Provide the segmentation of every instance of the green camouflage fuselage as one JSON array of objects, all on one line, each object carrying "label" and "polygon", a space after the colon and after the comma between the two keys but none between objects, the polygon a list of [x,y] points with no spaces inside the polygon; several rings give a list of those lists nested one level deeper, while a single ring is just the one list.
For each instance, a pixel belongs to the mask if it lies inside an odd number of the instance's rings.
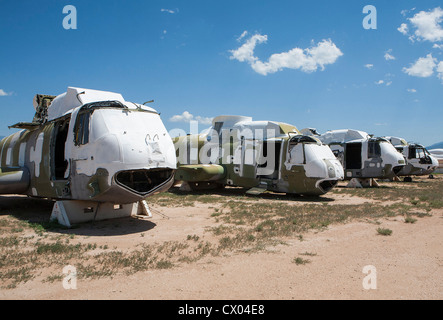
[{"label": "green camouflage fuselage", "polygon": [[[144,199],[148,196],[167,189],[172,185],[175,166],[174,148],[169,136],[157,113],[134,108],[130,109],[123,106],[106,106],[102,104],[96,107],[92,104],[77,108],[71,113],[43,124],[35,122],[18,124],[12,127],[23,129],[3,139],[0,143],[0,194],[23,194],[34,197],[40,197],[61,200],[83,200],[124,204],[136,202]],[[133,125],[135,121],[141,122],[140,126]]]},{"label": "green camouflage fuselage", "polygon": [[[321,145],[317,140],[310,138],[304,138],[295,127],[281,123],[277,123],[281,129],[274,136],[263,139],[255,139],[233,138],[221,140],[223,142],[210,145],[208,135],[192,135],[174,138],[178,163],[178,167],[175,177],[175,181],[185,181],[193,188],[229,185],[250,188],[258,188],[271,191],[295,194],[314,195],[320,195],[329,191],[337,182],[343,178],[343,169],[327,146]],[[295,155],[295,147],[298,143],[301,154],[305,152],[305,145],[328,151],[327,157],[309,160],[303,158],[303,154]],[[299,161],[293,159],[300,156]]]}]

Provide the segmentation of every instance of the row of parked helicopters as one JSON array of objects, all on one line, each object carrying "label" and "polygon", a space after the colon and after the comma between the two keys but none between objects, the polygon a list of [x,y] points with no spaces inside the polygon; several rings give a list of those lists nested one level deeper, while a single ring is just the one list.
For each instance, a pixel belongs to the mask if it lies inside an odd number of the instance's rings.
[{"label": "row of parked helicopters", "polygon": [[229,185],[247,188],[249,193],[256,194],[268,191],[305,195],[321,195],[327,193],[341,180],[351,180],[350,185],[359,186],[371,185],[375,178],[390,179],[400,176],[423,175],[432,173],[439,164],[422,145],[409,144],[402,139],[393,137],[375,137],[359,130],[335,130],[320,134],[314,129],[298,130],[295,126],[280,122],[268,121],[256,121],[244,116],[219,116],[214,119],[210,128],[199,134],[178,137],[171,139],[157,111],[143,104],[128,102],[118,93],[70,87],[59,96],[36,95],[34,99],[35,115],[32,122],[21,122],[11,126],[19,131],[1,140],[0,145],[0,194],[22,194],[33,197],[55,200],[51,218],[66,226],[76,223],[135,215],[151,216],[146,198],[180,183],[182,189],[195,190],[219,188]]}]

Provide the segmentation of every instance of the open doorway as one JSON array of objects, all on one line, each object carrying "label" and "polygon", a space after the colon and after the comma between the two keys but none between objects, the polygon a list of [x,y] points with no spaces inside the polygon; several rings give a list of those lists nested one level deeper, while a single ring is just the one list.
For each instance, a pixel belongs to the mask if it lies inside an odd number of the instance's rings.
[{"label": "open doorway", "polygon": [[[263,163],[256,166],[259,168],[264,168],[271,169],[273,173],[259,175],[260,177],[270,179],[278,179],[279,173],[280,164],[281,150],[281,145],[282,145],[281,141],[264,141],[263,146],[263,150],[262,154],[263,158],[267,160]],[[269,144],[274,144],[270,148]]]},{"label": "open doorway", "polygon": [[66,119],[58,121],[54,124],[52,143],[51,144],[51,152],[52,174],[53,180],[65,180],[65,173],[68,166],[68,162],[65,158],[65,148],[69,127],[70,119]]},{"label": "open doorway", "polygon": [[362,144],[360,143],[347,143],[346,146],[345,157],[346,165],[346,169],[361,169],[362,167],[362,159],[361,155],[362,149]]}]

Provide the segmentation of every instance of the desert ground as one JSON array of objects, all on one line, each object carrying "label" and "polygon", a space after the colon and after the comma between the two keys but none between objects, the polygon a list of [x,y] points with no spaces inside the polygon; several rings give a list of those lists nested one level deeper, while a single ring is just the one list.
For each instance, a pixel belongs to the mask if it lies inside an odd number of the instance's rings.
[{"label": "desert ground", "polygon": [[[153,215],[151,219],[127,218],[81,224],[70,229],[48,222],[53,202],[46,200],[36,200],[17,195],[0,196],[0,300],[37,299],[75,300],[79,299],[182,300],[235,300],[376,299],[396,299],[439,300],[443,298],[443,251],[442,247],[443,213],[443,175],[436,175],[434,179],[418,176],[411,182],[380,182],[380,188],[348,189],[345,181],[325,195],[318,197],[307,197],[268,193],[256,196],[246,195],[243,188],[229,188],[193,194],[182,192],[176,188],[148,199]],[[77,275],[67,282],[68,272],[62,272],[66,266],[74,266]]]}]

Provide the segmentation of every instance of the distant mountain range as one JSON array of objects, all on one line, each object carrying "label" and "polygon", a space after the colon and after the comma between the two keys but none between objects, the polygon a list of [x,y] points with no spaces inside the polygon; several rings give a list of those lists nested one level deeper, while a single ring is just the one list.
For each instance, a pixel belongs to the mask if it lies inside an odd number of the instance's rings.
[{"label": "distant mountain range", "polygon": [[426,148],[427,149],[429,150],[434,149],[443,149],[443,141],[441,142],[439,142],[432,145]]}]

